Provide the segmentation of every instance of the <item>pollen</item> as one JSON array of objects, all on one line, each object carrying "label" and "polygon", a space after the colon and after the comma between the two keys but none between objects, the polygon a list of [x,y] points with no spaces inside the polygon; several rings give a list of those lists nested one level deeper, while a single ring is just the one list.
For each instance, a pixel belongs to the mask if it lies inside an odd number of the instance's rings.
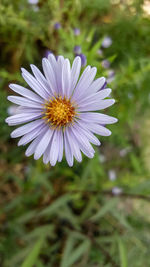
[{"label": "pollen", "polygon": [[74,107],[69,99],[60,97],[57,97],[47,102],[45,106],[45,110],[44,114],[45,114],[43,118],[47,120],[50,124],[56,127],[62,126],[66,126],[67,124],[72,123],[76,113],[75,111],[75,107]]}]

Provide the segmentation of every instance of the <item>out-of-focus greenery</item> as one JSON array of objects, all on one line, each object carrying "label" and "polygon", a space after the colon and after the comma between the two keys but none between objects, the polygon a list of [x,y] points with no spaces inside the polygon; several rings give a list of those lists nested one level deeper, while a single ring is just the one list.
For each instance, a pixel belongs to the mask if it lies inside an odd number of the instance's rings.
[{"label": "out-of-focus greenery", "polygon": [[[38,5],[30,5],[27,0],[1,0],[0,7],[0,152],[0,267],[41,267],[46,266],[59,267],[96,267],[101,266],[112,267],[150,267],[150,256],[149,252],[150,242],[150,169],[149,165],[150,153],[150,112],[149,108],[150,100],[150,18],[143,8],[150,1],[138,0],[97,0],[93,1],[85,0],[39,0]],[[120,122],[109,127],[112,131],[111,137],[100,138],[102,142],[102,146],[96,150],[96,156],[92,159],[84,158],[81,164],[75,163],[74,168],[69,168],[65,161],[53,167],[45,166],[41,160],[35,161],[32,157],[26,158],[24,154],[25,147],[17,147],[17,140],[10,139],[11,129],[5,123],[9,105],[6,96],[10,93],[8,85],[12,81],[25,85],[20,74],[20,67],[22,66],[30,70],[29,66],[32,62],[41,69],[41,59],[47,50],[51,50],[55,55],[61,54],[73,61],[74,55],[73,49],[75,45],[81,45],[82,51],[87,56],[87,63],[98,68],[97,76],[108,75],[108,70],[101,67],[102,60],[107,59],[111,62],[111,67],[115,72],[115,80],[109,85],[112,89],[112,95],[116,100],[116,104],[108,110],[109,114],[118,118]],[[104,48],[102,56],[97,53],[105,36],[110,36],[113,42],[109,48]],[[78,36],[74,36],[73,28],[80,28],[81,34]],[[55,30],[53,25],[57,22],[61,23],[61,29]],[[114,194],[117,190],[122,190],[119,195]]]}]

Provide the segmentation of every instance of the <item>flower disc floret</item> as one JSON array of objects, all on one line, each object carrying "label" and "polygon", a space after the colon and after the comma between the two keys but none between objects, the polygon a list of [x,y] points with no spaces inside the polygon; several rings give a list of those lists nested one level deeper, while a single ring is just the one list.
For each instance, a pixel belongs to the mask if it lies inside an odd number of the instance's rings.
[{"label": "flower disc floret", "polygon": [[63,99],[60,95],[60,97],[53,98],[53,99],[46,103],[45,108],[45,115],[43,118],[52,125],[57,126],[65,126],[70,123],[72,123],[76,113],[75,111],[75,107],[72,104],[70,100],[64,97]]}]

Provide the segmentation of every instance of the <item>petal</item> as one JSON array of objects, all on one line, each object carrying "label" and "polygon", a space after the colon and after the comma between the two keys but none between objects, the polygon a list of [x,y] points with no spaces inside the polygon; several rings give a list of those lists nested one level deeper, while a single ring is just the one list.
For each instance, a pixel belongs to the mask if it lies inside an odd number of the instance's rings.
[{"label": "petal", "polygon": [[84,92],[87,90],[94,78],[96,74],[97,70],[94,66],[92,69],[88,66],[84,71],[74,91],[74,93],[72,99],[75,100],[79,100],[83,93]]},{"label": "petal", "polygon": [[39,136],[34,139],[28,147],[25,153],[25,154],[27,157],[32,155],[33,154],[34,154],[36,148],[40,141],[42,137],[44,132],[45,132],[45,129],[43,129],[43,130],[39,135]]},{"label": "petal", "polygon": [[84,105],[81,106],[83,107],[79,107],[78,110],[81,111],[94,111],[104,109],[114,104],[115,102],[115,100],[113,99],[99,100],[99,99],[96,101],[94,101]]},{"label": "petal", "polygon": [[46,131],[48,126],[46,124],[43,128],[43,125],[39,125],[39,126],[35,128],[35,129],[30,132],[26,134],[19,140],[18,145],[18,146],[25,145],[30,142],[34,139],[44,130]]},{"label": "petal", "polygon": [[10,84],[9,86],[12,90],[21,95],[29,99],[39,103],[44,103],[43,99],[36,94],[32,92],[32,91],[25,88],[19,85],[15,84]]},{"label": "petal", "polygon": [[35,158],[36,160],[40,158],[45,151],[49,144],[53,134],[54,130],[51,130],[49,126],[48,127],[48,128],[43,136],[40,141],[36,148],[34,156],[34,160]]},{"label": "petal", "polygon": [[55,166],[56,163],[58,158],[59,152],[59,144],[58,131],[60,130],[55,130],[54,133],[51,144],[50,153],[50,157],[49,155],[50,161],[51,166]]},{"label": "petal", "polygon": [[66,131],[64,131],[64,139],[65,153],[66,159],[68,163],[68,164],[71,168],[73,165],[73,153],[68,141],[67,134],[66,136]]},{"label": "petal", "polygon": [[35,121],[34,121],[20,127],[16,129],[11,133],[11,137],[14,138],[20,137],[21,136],[27,133],[32,131],[33,130],[38,126],[42,124],[44,125],[44,120],[40,119]]},{"label": "petal", "polygon": [[88,92],[95,93],[103,88],[104,85],[106,81],[107,80],[103,77],[96,79],[90,86],[88,89]]},{"label": "petal", "polygon": [[43,69],[44,73],[49,84],[52,92],[53,94],[57,93],[57,86],[56,82],[55,73],[51,65],[51,64],[48,59],[44,58],[42,61]]},{"label": "petal", "polygon": [[71,82],[70,91],[70,95],[69,95],[70,97],[75,87],[78,80],[81,68],[81,59],[78,55],[74,60],[72,65],[71,74]]},{"label": "petal", "polygon": [[92,158],[93,158],[95,150],[93,153],[93,151],[89,151],[81,141],[79,138],[81,137],[79,136],[78,135],[78,130],[76,133],[75,129],[73,133],[72,129],[71,127],[71,129],[73,136],[78,144],[80,149],[87,157]]},{"label": "petal", "polygon": [[66,96],[68,98],[70,94],[70,90],[71,78],[70,63],[68,59],[65,59],[62,70],[62,96]]},{"label": "petal", "polygon": [[14,115],[9,117],[5,120],[7,124],[12,126],[13,125],[22,124],[33,120],[41,117],[41,115],[42,117],[41,112],[37,113],[23,113]]},{"label": "petal", "polygon": [[63,56],[59,56],[57,62],[57,73],[56,71],[57,86],[58,94],[62,95],[62,70],[64,62],[64,57]]},{"label": "petal", "polygon": [[42,85],[27,71],[23,68],[21,68],[22,72],[22,76],[24,79],[33,90],[43,98],[46,99],[49,97],[49,94],[47,93]]},{"label": "petal", "polygon": [[89,142],[89,141],[85,135],[86,134],[83,134],[80,130],[79,132],[79,128],[76,123],[75,125],[71,127],[71,129],[74,134],[74,137],[75,135],[77,139],[79,144],[83,144],[81,145],[85,147],[84,148],[90,152],[94,153],[94,150],[92,146]]},{"label": "petal", "polygon": [[[48,163],[50,159],[49,160],[50,153],[51,141],[50,141],[44,153],[43,158],[43,163],[46,164]],[[51,140],[52,140],[52,139],[51,138]]]},{"label": "petal", "polygon": [[78,142],[77,144],[76,140],[73,135],[70,128],[67,128],[65,129],[68,141],[71,148],[74,156],[78,162],[81,162],[82,161],[82,157],[79,147]]},{"label": "petal", "polygon": [[41,107],[41,103],[38,103],[34,101],[28,99],[24,97],[16,96],[8,96],[7,98],[9,101],[18,105],[29,107],[39,108]]},{"label": "petal", "polygon": [[45,90],[48,94],[48,95],[52,96],[52,92],[50,88],[50,86],[47,81],[43,74],[41,72],[35,65],[32,64],[30,65],[33,73],[35,77],[39,83]]},{"label": "petal", "polygon": [[86,112],[88,113],[80,113],[80,119],[88,123],[93,122],[101,124],[109,124],[116,123],[118,120],[115,118],[104,114],[91,112]]},{"label": "petal", "polygon": [[100,142],[97,137],[92,134],[88,129],[88,127],[86,127],[86,123],[83,123],[79,121],[77,121],[76,129],[77,127],[79,131],[86,136],[89,141],[90,142],[96,145],[100,146],[101,143]]},{"label": "petal", "polygon": [[58,133],[59,143],[59,149],[58,162],[61,162],[63,157],[63,136],[61,128]]},{"label": "petal", "polygon": [[86,124],[89,130],[93,132],[102,136],[110,136],[111,135],[111,131],[106,128],[105,127],[98,124],[90,123],[91,124]]},{"label": "petal", "polygon": [[88,103],[95,101],[99,100],[97,99],[101,100],[109,96],[111,92],[111,89],[107,88],[108,89],[101,90],[101,91],[94,94],[91,94],[91,95],[81,99],[78,101],[78,106],[79,104],[81,108],[83,104],[84,105],[87,104],[88,106]]}]

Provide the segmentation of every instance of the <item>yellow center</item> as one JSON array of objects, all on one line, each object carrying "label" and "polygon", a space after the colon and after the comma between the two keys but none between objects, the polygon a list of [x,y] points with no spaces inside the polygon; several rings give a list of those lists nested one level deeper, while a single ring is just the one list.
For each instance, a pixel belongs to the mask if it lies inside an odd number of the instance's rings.
[{"label": "yellow center", "polygon": [[72,122],[75,115],[75,109],[72,105],[70,101],[71,100],[69,100],[65,98],[58,97],[51,100],[47,103],[46,102],[45,109],[45,114],[44,119],[45,119],[53,125],[56,126],[66,126],[67,124]]}]

